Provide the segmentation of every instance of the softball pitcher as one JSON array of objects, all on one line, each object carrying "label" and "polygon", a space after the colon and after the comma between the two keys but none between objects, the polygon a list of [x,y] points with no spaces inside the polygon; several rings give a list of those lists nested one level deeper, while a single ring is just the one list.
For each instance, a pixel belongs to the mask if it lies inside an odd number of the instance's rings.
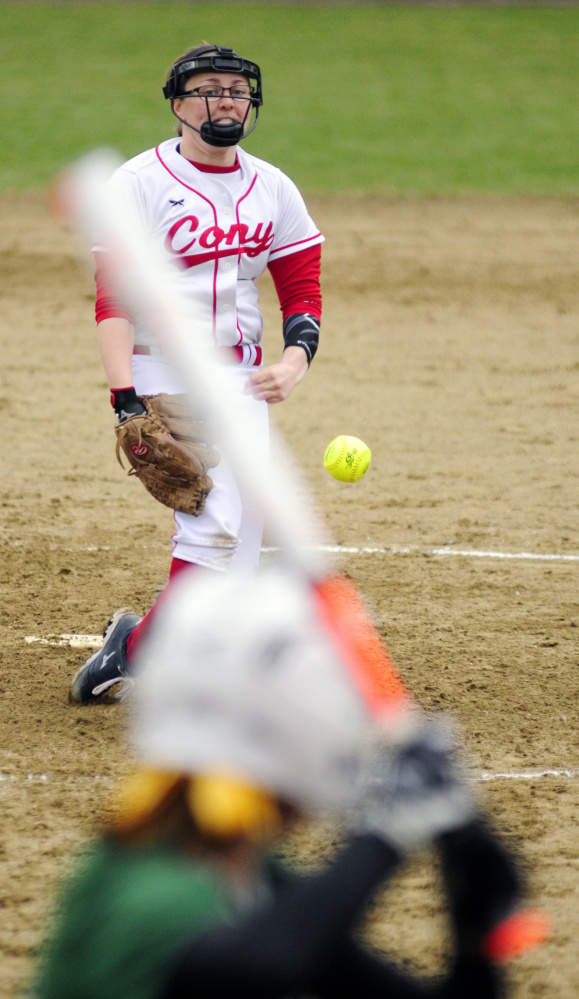
[{"label": "softball pitcher", "polygon": [[[110,186],[122,196],[143,236],[161,246],[197,320],[212,331],[214,349],[227,365],[230,382],[254,414],[256,459],[264,462],[267,456],[268,404],[284,401],[305,375],[317,349],[321,314],[320,265],[322,236],[310,217],[297,187],[279,169],[248,154],[237,145],[255,128],[263,99],[260,67],[228,48],[205,44],[180,55],[171,68],[163,91],[179,124],[177,136],[131,159],[115,172]],[[183,392],[178,373],[163,355],[144,315],[136,314],[118,294],[107,260],[107,245],[95,245],[97,294],[96,313],[99,346],[117,419],[117,432],[135,469],[145,450],[142,425],[159,396],[168,407]],[[217,443],[201,470],[203,487],[193,509],[167,500],[164,480],[153,494],[176,510],[170,578],[185,568],[225,571],[232,563],[250,568],[258,565],[263,525],[257,511],[245,509],[234,476]],[[120,697],[131,683],[131,662],[156,610],[154,606],[142,620],[129,610],[116,611],[105,630],[103,647],[83,664],[72,679],[70,703],[90,703],[108,694]],[[263,324],[255,281],[268,268],[273,278],[283,315],[283,352],[278,363],[263,365],[261,342]],[[156,477],[159,470],[149,467],[146,473]]]}]

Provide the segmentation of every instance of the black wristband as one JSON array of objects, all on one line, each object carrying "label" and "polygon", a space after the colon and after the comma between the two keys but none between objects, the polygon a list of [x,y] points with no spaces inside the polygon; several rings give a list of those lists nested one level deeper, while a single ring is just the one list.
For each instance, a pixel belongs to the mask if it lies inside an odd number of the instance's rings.
[{"label": "black wristband", "polygon": [[141,401],[137,395],[135,388],[131,386],[120,389],[111,388],[111,403],[120,421],[129,418],[130,416],[141,415],[146,411]]},{"label": "black wristband", "polygon": [[285,347],[298,346],[302,347],[306,353],[309,365],[313,359],[317,350],[319,341],[320,323],[319,319],[307,313],[291,315],[286,318],[283,324],[283,332]]}]

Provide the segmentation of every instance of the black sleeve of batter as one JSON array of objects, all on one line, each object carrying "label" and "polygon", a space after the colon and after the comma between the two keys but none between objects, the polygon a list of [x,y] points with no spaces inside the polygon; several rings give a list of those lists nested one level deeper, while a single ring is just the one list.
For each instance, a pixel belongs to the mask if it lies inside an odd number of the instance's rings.
[{"label": "black sleeve of batter", "polygon": [[336,951],[333,963],[328,964],[326,971],[314,987],[313,994],[320,999],[357,999],[362,996],[366,999],[503,999],[505,983],[503,973],[482,957],[468,956],[458,956],[448,974],[438,979],[422,979],[412,976],[393,966],[348,939]]},{"label": "black sleeve of batter", "polygon": [[163,999],[276,999],[304,994],[322,999],[439,999],[503,999],[505,982],[503,974],[489,962],[471,952],[458,954],[448,974],[434,981],[414,977],[391,965],[356,943],[350,935],[372,892],[393,870],[399,858],[393,850],[375,837],[365,836],[356,839],[327,870],[318,875],[290,880],[280,888],[272,904],[266,909],[236,925],[217,927],[190,941],[179,956]]},{"label": "black sleeve of batter", "polygon": [[216,927],[190,941],[181,952],[163,999],[254,999],[263,999],[309,993],[322,982],[328,968],[335,962],[338,951],[375,890],[395,867],[399,858],[393,849],[375,836],[365,835],[356,838],[327,869],[317,875],[293,879],[279,887],[272,903],[264,909],[234,925]]}]

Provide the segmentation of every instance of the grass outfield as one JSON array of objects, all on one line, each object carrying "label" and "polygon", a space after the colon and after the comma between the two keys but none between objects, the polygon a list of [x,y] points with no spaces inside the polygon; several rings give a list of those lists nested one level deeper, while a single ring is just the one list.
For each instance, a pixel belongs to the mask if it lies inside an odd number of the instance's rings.
[{"label": "grass outfield", "polygon": [[57,169],[94,145],[111,145],[128,157],[172,134],[172,119],[160,91],[165,69],[182,50],[205,39],[231,45],[263,66],[265,105],[259,127],[247,142],[247,150],[279,164],[306,191],[380,190],[423,193],[473,191],[562,194],[578,193],[577,149],[579,145],[579,7],[506,7],[264,4],[260,3],[3,3],[0,8],[1,188],[28,188],[45,185]]}]

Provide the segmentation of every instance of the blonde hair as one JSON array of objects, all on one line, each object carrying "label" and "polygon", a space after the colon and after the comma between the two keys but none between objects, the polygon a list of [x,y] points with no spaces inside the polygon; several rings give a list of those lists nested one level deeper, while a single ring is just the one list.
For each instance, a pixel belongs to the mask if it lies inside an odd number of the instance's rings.
[{"label": "blonde hair", "polygon": [[240,776],[221,771],[194,775],[145,768],[141,768],[120,784],[113,798],[107,830],[118,838],[129,838],[154,828],[162,832],[172,810],[180,802],[191,823],[191,832],[195,831],[202,839],[224,843],[243,838],[258,841],[270,839],[279,829],[282,822],[282,813],[275,798],[264,790],[248,782]]}]

